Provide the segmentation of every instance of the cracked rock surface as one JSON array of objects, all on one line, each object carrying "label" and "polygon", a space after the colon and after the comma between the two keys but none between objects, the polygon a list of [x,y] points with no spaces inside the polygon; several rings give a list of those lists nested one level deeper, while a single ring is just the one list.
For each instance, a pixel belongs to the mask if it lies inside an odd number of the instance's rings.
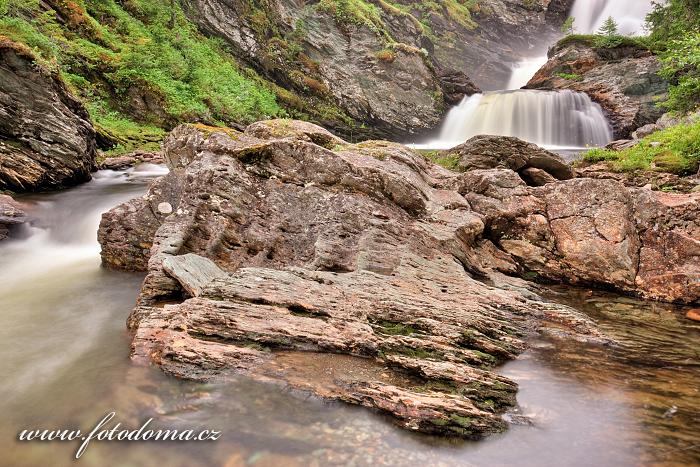
[{"label": "cracked rock surface", "polygon": [[[543,276],[596,282],[619,276],[619,286],[641,291],[636,274],[606,275],[599,269],[609,263],[590,264],[577,256],[576,242],[563,236],[573,219],[555,197],[581,195],[577,180],[551,183],[539,188],[528,187],[516,172],[508,169],[475,170],[457,174],[432,164],[421,155],[399,144],[373,141],[352,145],[311,124],[286,120],[256,123],[243,132],[182,126],[173,131],[163,146],[171,173],[154,183],[146,196],[125,203],[104,215],[100,229],[103,262],[108,266],[148,271],[138,302],[128,321],[133,334],[133,358],[157,364],[174,376],[199,380],[221,379],[235,373],[308,392],[322,398],[364,406],[388,415],[402,427],[423,432],[474,438],[503,430],[502,414],[515,403],[516,384],[492,371],[494,366],[523,352],[528,335],[541,331],[564,338],[609,343],[590,320],[569,307],[541,300],[529,283],[511,276],[536,271]],[[636,228],[635,192],[601,181],[586,181],[613,186],[572,225],[592,230],[587,242],[616,261],[609,264],[617,271],[636,267],[634,254],[644,242]],[[593,231],[596,215],[623,207],[626,215],[616,217],[614,226]],[[165,201],[174,208],[171,214],[159,213],[157,206]],[[676,268],[671,257],[666,264],[653,263],[659,268]],[[677,209],[697,209],[679,202]]]}]

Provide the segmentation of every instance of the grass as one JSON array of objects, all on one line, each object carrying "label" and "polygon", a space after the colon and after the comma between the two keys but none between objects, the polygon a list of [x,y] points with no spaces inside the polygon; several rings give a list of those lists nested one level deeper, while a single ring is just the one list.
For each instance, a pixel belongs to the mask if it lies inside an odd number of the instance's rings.
[{"label": "grass", "polygon": [[[201,121],[219,125],[250,122],[260,119],[280,116],[285,113],[277,103],[275,94],[247,71],[241,70],[219,41],[202,36],[184,15],[178,3],[162,2],[154,0],[132,0],[125,2],[110,0],[50,0],[45,3],[29,0],[0,0],[0,10],[7,13],[0,18],[0,35],[29,47],[40,64],[58,73],[86,106],[96,127],[116,137],[113,149],[117,152],[139,146],[140,139],[145,146],[162,137],[164,131],[182,122]],[[140,110],[134,99],[145,102]]]},{"label": "grass", "polygon": [[700,122],[681,124],[657,132],[642,139],[636,146],[620,151],[615,151],[604,149],[592,149],[584,155],[583,160],[589,162],[609,161],[615,170],[622,171],[645,170],[653,170],[681,175],[689,175],[697,173],[700,162]]},{"label": "grass", "polygon": [[457,171],[458,166],[459,162],[459,157],[455,155],[444,155],[443,151],[434,151],[420,151],[427,159],[445,168],[450,170]]}]

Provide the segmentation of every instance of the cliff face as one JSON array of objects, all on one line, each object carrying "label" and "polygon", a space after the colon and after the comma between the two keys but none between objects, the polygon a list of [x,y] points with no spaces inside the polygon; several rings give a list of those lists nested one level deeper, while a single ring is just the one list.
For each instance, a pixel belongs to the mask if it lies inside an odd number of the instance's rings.
[{"label": "cliff face", "polygon": [[664,113],[656,104],[667,96],[668,83],[658,75],[661,65],[657,58],[646,49],[632,45],[623,45],[612,48],[595,47],[590,40],[565,41],[549,51],[549,61],[528,83],[527,88],[534,89],[555,90],[568,89],[586,93],[595,101],[601,105],[610,121],[616,138],[625,138],[638,128],[656,121]]},{"label": "cliff face", "polygon": [[15,191],[31,191],[60,188],[88,180],[94,164],[95,152],[94,131],[87,112],[81,104],[73,97],[59,78],[36,64],[29,50],[0,36],[0,188]]},{"label": "cliff face", "polygon": [[[436,127],[444,114],[446,106],[482,89],[494,89],[503,86],[510,76],[511,66],[525,54],[553,40],[571,2],[567,0],[532,2],[493,0],[472,6],[451,0],[432,3],[405,1],[398,2],[357,0],[350,2],[327,0],[308,2],[301,0],[276,0],[249,2],[241,0],[185,0],[183,4],[189,17],[207,34],[222,38],[233,47],[235,54],[270,80],[311,102],[318,110],[312,118],[348,136],[377,135],[399,138],[426,132]],[[365,129],[349,135],[345,123],[338,117],[344,113]],[[291,97],[287,104],[295,105]],[[303,111],[303,102],[297,105]]]}]

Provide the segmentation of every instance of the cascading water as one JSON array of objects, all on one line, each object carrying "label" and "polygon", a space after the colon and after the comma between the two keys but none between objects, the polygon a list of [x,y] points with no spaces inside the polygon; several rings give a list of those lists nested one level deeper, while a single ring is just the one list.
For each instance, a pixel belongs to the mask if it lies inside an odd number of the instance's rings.
[{"label": "cascading water", "polygon": [[[612,131],[599,105],[593,103],[587,95],[568,91],[557,92],[520,90],[546,61],[546,56],[526,58],[514,67],[506,90],[477,95],[466,98],[448,114],[438,139],[414,147],[432,149],[445,149],[462,143],[474,136],[481,134],[513,136],[553,149],[561,148],[578,149],[590,146],[603,146],[612,140]],[[588,33],[595,32],[608,17],[613,17],[618,24],[619,32],[623,34],[642,33],[645,20],[653,5],[651,0],[620,1],[616,0],[576,0],[570,15],[575,18],[576,32]]]},{"label": "cascading water", "polygon": [[545,91],[521,90],[478,94],[464,99],[461,104],[450,111],[438,139],[425,145],[426,148],[445,148],[457,145],[476,135],[489,134],[512,136],[550,148],[578,148],[604,145],[612,139],[612,131],[599,105],[592,102],[586,94],[569,91]]},{"label": "cascading water", "polygon": [[620,34],[642,34],[646,17],[652,8],[652,2],[648,0],[623,1],[617,0],[577,0],[574,5],[569,15],[575,19],[574,26],[579,33],[592,33],[598,30],[606,19],[612,17],[617,23]]},{"label": "cascading water", "polygon": [[545,54],[543,56],[525,59],[520,62],[514,67],[508,84],[506,89],[511,90],[515,90],[524,87],[540,68],[547,62],[548,58]]}]

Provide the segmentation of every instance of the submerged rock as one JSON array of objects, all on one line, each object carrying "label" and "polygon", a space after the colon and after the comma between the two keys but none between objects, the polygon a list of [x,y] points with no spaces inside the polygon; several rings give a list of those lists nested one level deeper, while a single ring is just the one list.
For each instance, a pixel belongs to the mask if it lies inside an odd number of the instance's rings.
[{"label": "submerged rock", "polygon": [[668,91],[668,84],[659,74],[661,67],[659,60],[647,49],[625,45],[613,48],[597,48],[587,40],[572,40],[566,39],[549,50],[549,60],[528,83],[527,88],[532,89],[555,90],[567,89],[586,93],[603,108],[611,123],[616,139],[628,138],[633,131],[648,124],[654,124],[664,113],[656,104],[665,98]]},{"label": "submerged rock", "polygon": [[36,63],[29,49],[0,36],[0,190],[6,189],[18,192],[54,189],[69,186],[89,180],[94,165],[96,147],[94,131],[88,113],[79,101],[73,97],[59,77]]},{"label": "submerged rock", "polygon": [[[461,177],[431,164],[416,152],[395,143],[369,142],[353,145],[330,139],[326,131],[302,122],[279,121],[253,125],[243,133],[227,130],[206,132],[192,125],[176,128],[164,145],[171,172],[155,184],[144,198],[121,205],[104,216],[100,230],[104,264],[134,269],[147,267],[148,274],[129,322],[134,334],[134,359],[155,362],[167,372],[180,377],[201,380],[224,378],[235,372],[305,391],[323,398],[366,406],[392,416],[403,427],[429,433],[476,437],[504,429],[501,413],[514,404],[516,384],[490,370],[497,363],[514,357],[525,348],[524,337],[542,327],[552,328],[554,334],[605,342],[593,323],[567,306],[548,303],[523,287],[488,285],[486,276],[494,268],[512,271],[516,264],[484,238],[484,220],[452,187]],[[328,353],[345,355],[342,365],[355,369],[330,377],[313,363]],[[155,215],[154,206],[168,201],[175,210],[168,216]],[[142,246],[152,243],[149,255]]]},{"label": "submerged rock", "polygon": [[9,234],[9,226],[21,224],[27,221],[27,217],[21,206],[9,196],[0,194],[0,241],[6,238]]}]

